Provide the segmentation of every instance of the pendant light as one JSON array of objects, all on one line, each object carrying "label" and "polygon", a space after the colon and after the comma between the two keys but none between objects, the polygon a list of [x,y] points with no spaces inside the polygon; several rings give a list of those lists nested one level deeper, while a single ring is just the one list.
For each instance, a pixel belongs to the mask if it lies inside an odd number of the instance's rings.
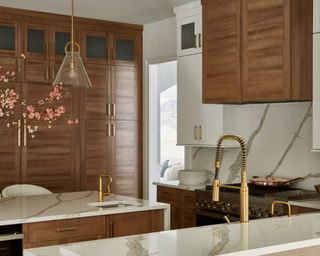
[{"label": "pendant light", "polygon": [[71,41],[65,45],[65,56],[59,70],[53,83],[53,85],[63,84],[66,85],[70,85],[74,87],[92,87],[92,85],[84,66],[80,56],[80,48],[79,44],[74,41],[74,21],[73,23],[74,15],[74,0],[71,0],[72,7],[71,8],[72,15],[71,16]]}]

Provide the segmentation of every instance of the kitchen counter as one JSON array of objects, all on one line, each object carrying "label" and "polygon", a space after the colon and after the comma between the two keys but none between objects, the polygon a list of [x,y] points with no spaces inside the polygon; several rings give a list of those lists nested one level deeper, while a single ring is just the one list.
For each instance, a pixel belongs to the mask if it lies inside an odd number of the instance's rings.
[{"label": "kitchen counter", "polygon": [[165,181],[153,182],[153,186],[154,185],[160,186],[173,188],[186,190],[193,191],[197,189],[204,189],[206,185],[207,184],[193,185],[185,185],[179,184],[179,180],[171,180],[169,181]]},{"label": "kitchen counter", "polygon": [[64,219],[114,214],[121,213],[143,211],[160,209],[164,209],[165,219],[165,229],[169,229],[170,220],[169,205],[162,203],[152,202],[145,200],[135,198],[112,194],[109,196],[105,197],[105,201],[126,201],[135,205],[133,206],[110,208],[101,208],[87,205],[90,203],[96,203],[98,199],[98,191],[84,191],[82,192],[75,192],[56,194],[32,196],[5,198],[0,199],[0,226],[13,224],[28,223]]},{"label": "kitchen counter", "polygon": [[267,255],[272,253],[317,245],[320,245],[320,213],[298,215],[288,218],[287,216],[254,220],[244,224],[236,223],[228,225],[224,224],[168,231],[140,235],[109,239],[105,239],[85,242],[56,246],[37,248],[24,251],[24,256],[105,256],[108,251],[108,255],[117,256],[135,255],[144,256],[150,255],[167,256],[192,256],[235,255],[239,256],[262,255]]}]

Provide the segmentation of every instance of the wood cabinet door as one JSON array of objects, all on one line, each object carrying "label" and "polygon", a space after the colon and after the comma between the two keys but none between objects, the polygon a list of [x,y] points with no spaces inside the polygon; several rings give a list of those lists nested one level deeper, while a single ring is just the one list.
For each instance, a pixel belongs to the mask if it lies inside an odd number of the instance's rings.
[{"label": "wood cabinet door", "polygon": [[139,114],[139,96],[141,91],[140,88],[140,74],[139,76],[140,69],[135,67],[125,66],[111,66],[112,88],[112,103],[114,104],[112,107],[112,114],[114,119],[119,120],[138,120]]},{"label": "wood cabinet door", "polygon": [[[62,61],[65,56],[65,47],[67,43],[71,41],[71,28],[68,27],[52,26],[50,28],[50,60],[61,61]],[[75,29],[74,30],[74,40],[79,43],[79,31]],[[70,47],[67,49],[71,49]]]},{"label": "wood cabinet door", "polygon": [[92,88],[84,88],[82,97],[83,102],[81,105],[81,119],[110,119],[113,113],[112,105],[108,102],[110,102],[110,98],[111,86],[109,79],[109,69],[107,65],[101,64],[92,64],[86,63],[86,68],[87,72],[92,84]]},{"label": "wood cabinet door", "polygon": [[243,68],[243,91],[243,102],[262,101],[281,101],[290,99],[291,95],[290,68],[290,0],[268,1],[270,0],[243,0],[243,18],[242,22],[243,30],[242,36],[243,48],[243,56],[242,60]]},{"label": "wood cabinet door", "polygon": [[241,1],[237,0],[230,0],[226,1],[216,0],[203,0],[203,103],[237,103],[241,102],[241,70],[240,66],[241,44]]},{"label": "wood cabinet door", "polygon": [[[77,144],[78,126],[68,124],[67,120],[61,119],[61,121],[55,122],[50,129],[45,121],[32,121],[28,120],[23,122],[22,164],[22,183],[38,184],[42,183],[46,185],[46,183],[51,183],[50,187],[55,187],[59,188],[59,186],[53,185],[52,182],[59,183],[69,181],[70,185],[66,191],[64,186],[59,192],[75,191],[79,189],[80,177],[80,173],[76,164],[79,156],[79,152]],[[27,104],[34,104],[42,98],[46,97],[52,88],[52,85],[36,84],[24,84],[22,87],[24,97],[27,101]],[[70,93],[57,103],[57,106],[63,105],[67,110],[66,115],[72,115],[76,112],[75,107],[76,103],[72,93]],[[39,126],[34,138],[27,132],[27,128],[30,124]],[[45,110],[45,108],[39,110]]]},{"label": "wood cabinet door", "polygon": [[[7,72],[7,71],[11,72],[14,71],[15,73],[15,75],[13,79],[11,79],[11,81],[18,82],[22,81],[21,80],[22,71],[23,65],[22,66],[23,60],[24,59],[12,57],[1,56],[0,59],[0,73],[1,75]],[[1,85],[2,89],[4,86],[3,82]]]},{"label": "wood cabinet door", "polygon": [[107,217],[108,219],[108,237],[116,237],[132,235],[139,234],[148,233],[152,231],[152,211],[143,211],[141,212],[135,212],[111,215]]},{"label": "wood cabinet door", "polygon": [[21,36],[21,24],[17,22],[14,21],[0,20],[0,55],[1,57],[6,56],[15,57],[19,57],[21,52],[22,43]]},{"label": "wood cabinet door", "polygon": [[[13,111],[16,113],[8,118],[4,116],[0,117],[0,156],[0,189],[3,189],[5,186],[20,183],[20,175],[21,139],[21,121],[19,119],[21,112],[21,108],[18,104]],[[13,89],[21,96],[21,87],[19,83],[9,82],[10,83],[2,84],[1,90],[5,90],[6,88]],[[14,125],[12,125],[12,122],[16,122],[14,121],[18,122]],[[10,123],[10,127],[6,126]]]},{"label": "wood cabinet door", "polygon": [[82,120],[81,128],[83,145],[82,152],[82,175],[83,179],[82,186],[82,190],[99,190],[99,175],[103,173],[111,173],[111,159],[115,153],[112,150],[111,129],[111,125],[105,120]]},{"label": "wood cabinet door", "polygon": [[112,193],[135,197],[141,197],[141,179],[140,160],[139,158],[141,155],[139,144],[138,123],[137,121],[117,121],[113,123],[112,130],[111,134],[113,139],[113,144],[111,152],[112,156],[112,172],[113,180],[111,188],[112,188]]}]

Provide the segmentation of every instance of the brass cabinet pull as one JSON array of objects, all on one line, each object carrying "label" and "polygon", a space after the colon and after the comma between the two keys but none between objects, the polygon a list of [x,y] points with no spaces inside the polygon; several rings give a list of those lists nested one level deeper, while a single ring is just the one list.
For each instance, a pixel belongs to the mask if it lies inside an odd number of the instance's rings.
[{"label": "brass cabinet pull", "polygon": [[109,223],[110,231],[110,238],[114,237],[114,223],[112,222]]},{"label": "brass cabinet pull", "polygon": [[271,215],[274,216],[275,210],[275,206],[276,204],[280,204],[287,205],[288,209],[288,217],[292,216],[291,215],[291,207],[290,203],[283,201],[274,201],[272,202],[271,211]]},{"label": "brass cabinet pull", "polygon": [[201,48],[202,46],[202,41],[201,43],[202,39],[202,36],[199,32],[198,37],[198,47]]},{"label": "brass cabinet pull", "polygon": [[199,130],[198,128],[199,133],[199,137],[198,135],[199,140],[202,140],[202,127],[203,126],[199,125]]},{"label": "brass cabinet pull", "polygon": [[116,135],[116,125],[114,123],[112,127],[113,127],[113,132],[112,136],[115,137]]},{"label": "brass cabinet pull", "polygon": [[111,104],[113,105],[112,116],[115,117],[116,115],[116,104]]},{"label": "brass cabinet pull", "polygon": [[23,146],[26,147],[27,145],[27,128],[26,119],[24,119],[24,131],[23,142]]},{"label": "brass cabinet pull", "polygon": [[73,227],[59,228],[56,229],[57,232],[68,232],[78,230],[78,227],[76,226]]},{"label": "brass cabinet pull", "polygon": [[198,131],[197,133],[198,129],[198,128],[195,124],[194,127],[194,140],[197,140],[198,138]]},{"label": "brass cabinet pull", "polygon": [[19,118],[18,123],[18,136],[17,141],[18,147],[21,147],[21,121]]},{"label": "brass cabinet pull", "polygon": [[194,38],[194,48],[197,48],[197,35],[195,33]]},{"label": "brass cabinet pull", "polygon": [[106,107],[107,109],[107,116],[109,117],[111,114],[111,104],[107,103]]}]

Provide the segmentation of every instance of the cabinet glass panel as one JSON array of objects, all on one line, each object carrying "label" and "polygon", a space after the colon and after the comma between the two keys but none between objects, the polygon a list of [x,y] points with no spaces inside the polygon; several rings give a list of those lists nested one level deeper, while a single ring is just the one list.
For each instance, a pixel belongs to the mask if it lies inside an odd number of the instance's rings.
[{"label": "cabinet glass panel", "polygon": [[193,48],[195,47],[195,23],[189,23],[181,26],[181,49],[183,50]]},{"label": "cabinet glass panel", "polygon": [[104,59],[107,57],[106,46],[106,39],[105,37],[91,36],[87,36],[86,39],[86,50],[87,58]]},{"label": "cabinet glass panel", "polygon": [[69,42],[71,41],[70,33],[60,32],[56,32],[55,35],[55,55],[65,55],[65,45]]},{"label": "cabinet glass panel", "polygon": [[10,26],[0,26],[0,50],[13,51],[15,51],[15,28]]},{"label": "cabinet glass panel", "polygon": [[123,39],[116,39],[116,60],[129,61],[134,61],[134,42],[133,40]]},{"label": "cabinet glass panel", "polygon": [[35,29],[28,29],[27,34],[27,51],[30,53],[39,53],[41,54],[45,52],[44,47],[45,43],[44,32],[43,30]]}]

